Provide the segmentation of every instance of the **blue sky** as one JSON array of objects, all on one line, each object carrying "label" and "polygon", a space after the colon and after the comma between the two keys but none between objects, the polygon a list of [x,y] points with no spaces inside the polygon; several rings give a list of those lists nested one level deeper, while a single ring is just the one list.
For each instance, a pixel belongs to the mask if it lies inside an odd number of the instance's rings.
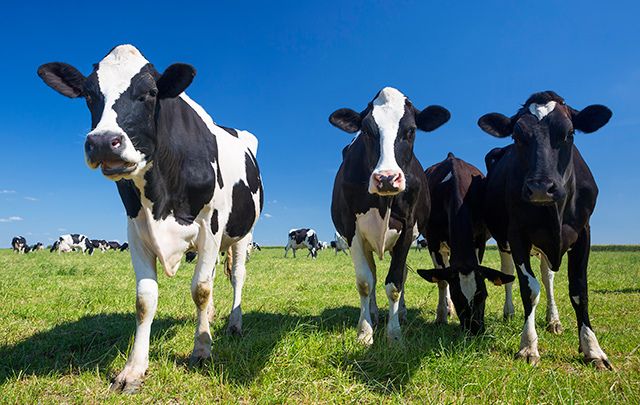
[{"label": "blue sky", "polygon": [[397,87],[420,108],[437,103],[451,110],[452,120],[436,132],[417,134],[415,153],[425,167],[443,159],[449,151],[483,169],[483,155],[492,148],[508,143],[485,134],[475,125],[481,114],[496,111],[511,115],[531,93],[552,88],[577,109],[596,103],[605,104],[615,112],[611,122],[597,133],[577,135],[576,142],[596,177],[601,192],[592,222],[592,243],[640,243],[638,151],[640,147],[640,35],[638,2],[617,2],[614,8],[603,2],[454,2],[398,1],[244,2],[89,2],[21,2],[3,6],[3,55],[0,72],[3,81],[0,114],[2,147],[0,171],[0,246],[8,246],[12,236],[22,234],[31,242],[49,242],[61,233],[78,232],[97,238],[126,240],[126,217],[114,185],[83,163],[83,141],[91,123],[84,101],[66,99],[45,86],[36,75],[37,66],[48,61],[65,61],[87,73],[115,44],[134,43],[160,71],[173,62],[192,63],[199,73],[187,92],[221,124],[252,131],[260,140],[258,156],[266,189],[266,205],[254,239],[263,244],[283,244],[289,228],[306,226],[316,228],[322,240],[330,240],[334,232],[329,213],[333,179],[341,160],[340,150],[351,138],[328,124],[328,115],[340,106],[361,109],[384,86]]}]

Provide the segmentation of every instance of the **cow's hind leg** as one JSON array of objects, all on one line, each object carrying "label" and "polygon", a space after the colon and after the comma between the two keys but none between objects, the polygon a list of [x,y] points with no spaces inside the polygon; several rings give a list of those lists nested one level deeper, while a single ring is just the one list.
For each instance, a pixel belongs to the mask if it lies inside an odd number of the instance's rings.
[{"label": "cow's hind leg", "polygon": [[593,364],[599,370],[613,369],[613,368],[607,356],[601,348],[597,338],[591,326],[588,311],[588,294],[587,269],[590,250],[590,230],[588,224],[587,227],[582,231],[573,247],[569,252],[568,257],[568,265],[569,291],[572,305],[575,311],[576,315],[579,334],[579,350],[584,356],[585,361]]},{"label": "cow's hind leg", "polygon": [[371,295],[375,290],[375,278],[369,264],[374,261],[370,250],[366,249],[360,235],[356,234],[354,237],[351,248],[352,252],[352,260],[354,264],[356,276],[356,285],[360,298],[360,315],[357,328],[357,339],[361,344],[370,345],[373,343],[373,325],[370,308],[371,300]]},{"label": "cow's hind leg", "polygon": [[233,288],[234,294],[232,309],[229,318],[227,333],[233,335],[242,335],[242,312],[241,305],[242,291],[245,280],[246,272],[245,262],[246,262],[247,247],[251,240],[251,235],[249,234],[234,244],[231,248],[232,269],[230,279],[231,284]]},{"label": "cow's hind leg", "polygon": [[[512,319],[515,314],[515,308],[514,308],[512,292],[513,282],[505,283],[505,300],[503,308],[503,316],[505,320]],[[500,256],[501,268],[501,272],[510,275],[515,275],[515,268],[511,254],[507,252],[500,250],[499,252]]]},{"label": "cow's hind leg", "polygon": [[[436,311],[436,323],[445,324],[448,322],[448,318],[454,311],[452,302],[450,296],[449,286],[447,281],[442,280],[437,282],[438,288],[438,303]],[[434,267],[439,269],[447,267],[448,262],[444,256],[440,251],[430,251],[431,256]]]},{"label": "cow's hind leg", "polygon": [[156,258],[154,254],[144,247],[138,237],[129,232],[131,258],[136,278],[136,329],[133,347],[128,357],[125,367],[116,377],[109,388],[114,391],[120,391],[124,393],[136,393],[141,386],[148,366],[148,359],[151,325],[157,308],[158,296],[158,290],[156,268]]},{"label": "cow's hind leg", "polygon": [[546,317],[547,325],[547,331],[548,331],[554,334],[562,334],[562,326],[559,317],[559,315],[554,295],[554,279],[555,273],[551,269],[548,261],[544,254],[540,254],[540,268],[542,281],[545,288],[547,303]]}]

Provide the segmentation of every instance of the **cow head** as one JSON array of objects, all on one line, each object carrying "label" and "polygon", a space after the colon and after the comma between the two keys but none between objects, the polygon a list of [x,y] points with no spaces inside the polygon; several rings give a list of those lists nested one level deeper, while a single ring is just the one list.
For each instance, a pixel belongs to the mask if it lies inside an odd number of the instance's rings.
[{"label": "cow head", "polygon": [[91,74],[86,77],[77,69],[67,64],[57,62],[45,64],[39,67],[38,74],[46,84],[63,95],[72,98],[84,98],[91,113],[92,129],[86,136],[85,153],[87,164],[93,169],[101,166],[104,175],[114,180],[132,177],[143,172],[148,163],[152,161],[156,147],[156,137],[155,118],[160,100],[179,96],[192,82],[195,72],[193,66],[182,64],[175,64],[168,67],[163,74],[159,74],[155,69],[133,45],[121,45],[116,47],[97,64]]},{"label": "cow head", "polygon": [[484,315],[486,299],[488,295],[485,283],[485,278],[497,286],[515,281],[515,277],[483,266],[476,265],[471,268],[466,268],[462,269],[454,267],[441,269],[421,270],[417,271],[419,275],[430,282],[448,281],[451,297],[462,328],[472,334],[478,334],[484,332]]},{"label": "cow head", "polygon": [[370,194],[376,194],[382,196],[392,196],[404,191],[406,184],[405,173],[413,156],[413,150],[416,128],[428,132],[436,129],[448,121],[450,117],[449,111],[439,106],[430,106],[421,111],[417,110],[405,95],[393,88],[387,87],[380,91],[363,112],[359,113],[347,108],[340,109],[334,112],[329,118],[331,124],[349,133],[359,132],[357,136],[363,139],[366,150],[366,155],[365,163],[370,171],[368,190]]},{"label": "cow head", "polygon": [[546,205],[558,202],[566,196],[566,183],[571,175],[572,150],[575,129],[586,133],[594,132],[606,124],[613,114],[610,109],[602,105],[591,105],[579,112],[565,104],[564,100],[553,91],[534,93],[526,102],[516,115],[510,118],[498,113],[486,114],[479,119],[478,124],[483,130],[493,136],[502,138],[511,135],[515,142],[520,168],[525,173],[521,194],[524,201],[538,205]]}]

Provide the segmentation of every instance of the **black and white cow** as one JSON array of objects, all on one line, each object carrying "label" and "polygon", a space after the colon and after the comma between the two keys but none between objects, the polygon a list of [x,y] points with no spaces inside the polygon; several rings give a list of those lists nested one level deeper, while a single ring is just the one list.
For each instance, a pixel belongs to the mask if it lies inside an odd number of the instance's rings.
[{"label": "black and white cow", "polygon": [[105,240],[100,240],[94,239],[89,241],[94,249],[98,249],[103,253],[110,249],[108,242]]},{"label": "black and white cow", "polygon": [[349,246],[346,240],[337,232],[335,232],[334,235],[334,239],[335,240],[331,241],[331,246],[334,250],[335,254],[335,256],[337,256],[339,252],[343,252],[344,254],[348,256]]},{"label": "black and white cow", "polygon": [[496,240],[504,260],[509,260],[510,252],[516,267],[525,314],[525,320],[518,356],[534,364],[539,361],[538,338],[535,326],[535,311],[539,300],[540,284],[534,274],[530,261],[530,251],[538,252],[541,258],[541,272],[548,296],[547,322],[559,325],[559,317],[553,301],[553,273],[559,270],[563,254],[568,253],[568,274],[570,299],[576,314],[579,333],[579,349],[586,361],[594,363],[598,369],[611,368],[610,362],[600,346],[591,326],[588,311],[587,269],[590,250],[590,231],[589,220],[595,206],[598,189],[590,171],[574,143],[575,131],[591,133],[606,125],[613,113],[604,105],[591,105],[579,111],[567,105],[563,99],[551,90],[533,94],[513,117],[507,117],[498,113],[485,114],[477,123],[485,132],[500,138],[511,136],[515,142],[498,153],[493,150],[486,160],[491,163],[488,173],[485,206],[485,217],[491,233]]},{"label": "black and white cow", "polygon": [[361,311],[357,331],[358,340],[366,345],[373,343],[373,327],[377,324],[378,311],[375,295],[376,271],[373,253],[382,258],[385,251],[389,251],[392,257],[390,267],[384,283],[389,303],[389,317],[386,331],[389,342],[402,340],[399,320],[401,308],[404,313],[403,297],[406,274],[406,261],[409,250],[419,230],[424,233],[429,212],[430,201],[423,169],[413,151],[416,130],[433,131],[448,121],[451,115],[444,107],[430,106],[421,111],[415,108],[408,98],[395,88],[386,87],[379,92],[361,113],[346,108],[335,111],[329,118],[331,124],[349,133],[356,133],[355,139],[342,151],[343,160],[335,179],[331,209],[333,222],[337,230],[348,242],[356,274],[356,286],[360,296]]},{"label": "black and white cow", "polygon": [[294,259],[296,256],[296,250],[302,248],[307,248],[311,257],[315,259],[317,257],[317,253],[319,249],[319,241],[315,230],[308,228],[302,228],[298,229],[291,229],[288,233],[288,240],[285,249],[284,257],[287,257],[288,251],[292,248]]},{"label": "black and white cow", "polygon": [[128,242],[124,242],[124,243],[120,245],[119,250],[120,252],[127,251],[129,250],[129,246]]},{"label": "black and white cow", "polygon": [[212,343],[208,315],[212,310],[212,290],[217,253],[231,248],[234,256],[232,282],[234,290],[234,300],[228,327],[230,333],[240,334],[242,329],[241,292],[244,283],[246,246],[263,205],[262,183],[256,159],[258,139],[249,132],[218,126],[203,108],[184,93],[195,77],[195,68],[186,64],[172,64],[162,74],[132,45],[121,45],[112,49],[94,68],[93,72],[86,77],[72,66],[62,63],[47,63],[38,69],[39,76],[50,86],[67,97],[84,98],[91,113],[92,129],[86,136],[85,153],[87,164],[94,169],[100,167],[107,178],[115,181],[128,217],[128,237],[137,283],[137,326],[134,344],[125,367],[112,384],[112,390],[136,391],[148,367],[149,335],[158,300],[156,265],[157,260],[169,277],[175,275],[185,251],[193,249],[199,252],[191,285],[191,294],[197,310],[197,325],[191,362],[199,362],[210,357]]},{"label": "black and white cow", "polygon": [[29,250],[32,252],[41,251],[39,250],[44,250],[44,246],[41,242],[37,242],[37,243],[29,247]]},{"label": "black and white cow", "polygon": [[438,283],[439,293],[436,322],[446,324],[448,314],[452,314],[451,301],[459,318],[462,329],[476,335],[484,331],[484,316],[487,291],[485,284],[486,278],[497,286],[513,282],[516,277],[482,266],[486,242],[490,236],[482,214],[484,199],[484,175],[475,167],[449,153],[446,159],[430,167],[425,171],[431,199],[431,207],[426,236],[429,250],[435,269],[431,270],[417,270],[418,274],[429,281]]},{"label": "black and white cow", "polygon": [[426,239],[416,239],[416,251],[420,251],[423,249],[428,247],[428,244]]},{"label": "black and white cow", "polygon": [[109,250],[113,250],[115,251],[120,250],[121,246],[121,244],[117,241],[109,241],[107,242],[108,248]]},{"label": "black and white cow", "polygon": [[23,254],[28,252],[28,247],[29,249],[26,239],[22,236],[17,236],[12,239],[11,245],[14,252]]},{"label": "black and white cow", "polygon": [[49,251],[52,252],[56,251],[59,253],[64,253],[71,252],[77,250],[81,251],[84,255],[85,252],[89,254],[89,255],[93,254],[94,248],[92,243],[90,239],[84,235],[80,234],[66,234],[60,236],[54,243]]}]

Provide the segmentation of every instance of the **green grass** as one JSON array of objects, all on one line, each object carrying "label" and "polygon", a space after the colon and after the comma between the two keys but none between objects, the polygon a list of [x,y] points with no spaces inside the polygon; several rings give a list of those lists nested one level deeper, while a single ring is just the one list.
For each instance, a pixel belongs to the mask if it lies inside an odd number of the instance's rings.
[{"label": "green grass", "polygon": [[[589,273],[591,317],[596,334],[617,371],[602,373],[583,363],[578,352],[577,326],[568,296],[566,264],[556,277],[556,297],[565,332],[557,337],[544,330],[545,301],[542,297],[537,313],[541,364],[536,368],[513,359],[518,348],[523,312],[516,286],[516,319],[506,322],[502,320],[503,288],[489,287],[486,336],[467,339],[459,330],[457,319],[444,326],[433,325],[438,289],[411,272],[407,282],[408,322],[403,325],[405,348],[389,348],[382,327],[376,331],[374,345],[367,349],[355,343],[359,304],[350,258],[323,250],[315,262],[300,255],[297,259],[282,259],[282,249],[267,249],[255,253],[250,263],[244,294],[244,338],[228,337],[224,330],[231,303],[231,287],[220,270],[213,291],[217,314],[213,327],[213,362],[196,370],[187,367],[195,325],[195,312],[189,289],[194,264],[184,264],[173,279],[159,274],[160,293],[159,306],[152,331],[149,373],[140,393],[133,399],[108,392],[109,381],[123,366],[132,342],[135,325],[135,282],[128,254],[110,252],[89,257],[78,254],[57,255],[46,252],[18,256],[7,250],[0,251],[0,403],[72,402],[122,402],[124,398],[139,402],[315,402],[481,402],[546,403],[571,402],[640,403],[640,251],[593,251]],[[431,266],[427,253],[410,252],[409,264],[414,268]],[[488,251],[485,265],[498,268],[497,251]],[[383,286],[378,285],[378,296],[383,316],[387,305]],[[387,271],[379,271],[383,280]]]}]

